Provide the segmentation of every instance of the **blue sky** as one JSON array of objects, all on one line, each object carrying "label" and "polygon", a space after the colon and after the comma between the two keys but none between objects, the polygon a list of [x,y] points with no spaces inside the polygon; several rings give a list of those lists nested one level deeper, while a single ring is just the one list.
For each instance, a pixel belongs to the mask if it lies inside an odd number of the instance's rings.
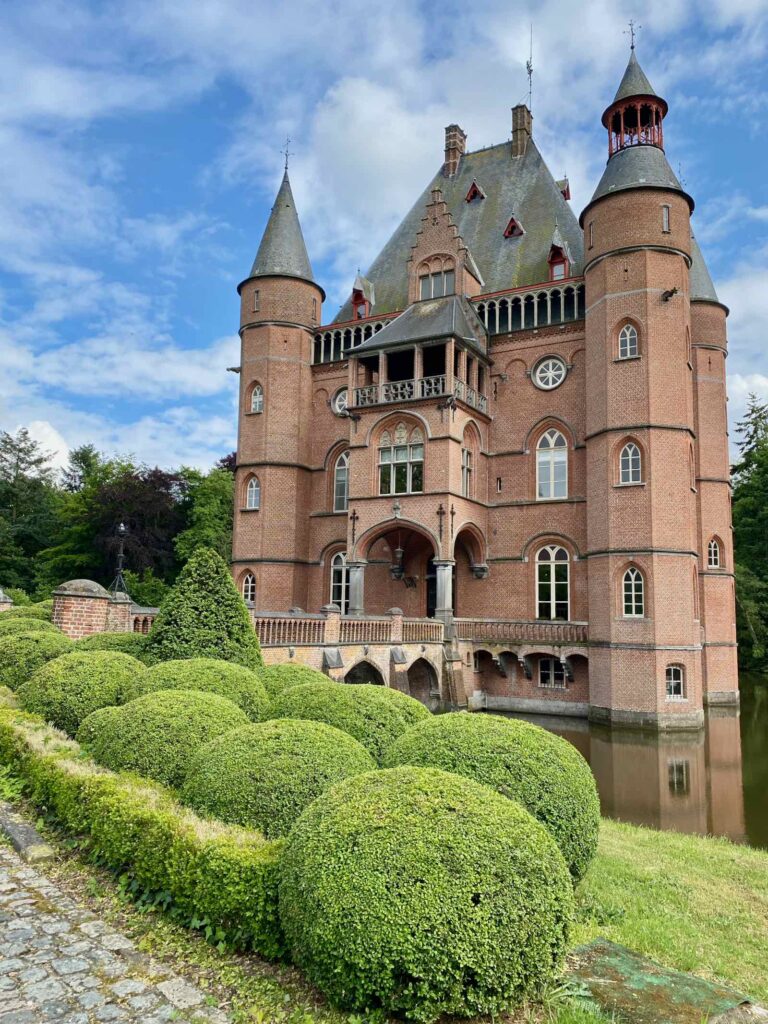
[{"label": "blue sky", "polygon": [[641,6],[630,3],[491,0],[386,3],[231,0],[126,0],[100,3],[4,0],[0,27],[0,430],[26,426],[63,462],[69,447],[92,441],[105,452],[131,453],[150,464],[207,466],[234,447],[236,378],[225,369],[238,361],[236,284],[247,274],[281,176],[283,139],[292,136],[291,179],[316,276],[329,293],[323,317],[329,321],[348,292],[358,266],[365,267],[442,161],[443,127],[458,120],[472,149],[509,138],[510,106],[525,99],[529,25],[534,25],[534,136],[555,175],[568,171],[577,214],[589,199],[608,154],[599,116],[614,94],[628,57],[627,20],[640,21],[638,59],[670,107],[664,130],[667,155],[696,201],[694,227],[722,300],[730,306],[730,421],[740,418],[749,390],[768,400],[768,201],[766,193],[768,94],[768,0],[650,0]]}]

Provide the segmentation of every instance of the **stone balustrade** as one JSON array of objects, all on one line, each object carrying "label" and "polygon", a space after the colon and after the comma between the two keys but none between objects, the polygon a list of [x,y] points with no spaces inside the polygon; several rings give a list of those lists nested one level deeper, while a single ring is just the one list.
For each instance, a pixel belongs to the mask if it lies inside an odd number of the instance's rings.
[{"label": "stone balustrade", "polygon": [[549,645],[567,643],[588,644],[588,626],[587,622],[545,621],[523,621],[455,618],[454,623],[457,639],[479,643],[544,643]]},{"label": "stone balustrade", "polygon": [[[354,389],[352,405],[356,408],[424,399],[441,397],[449,394],[449,386],[446,374],[422,378],[365,385]],[[453,396],[484,413],[487,413],[487,398],[475,389],[470,387],[464,381],[453,379]]]},{"label": "stone balustrade", "polygon": [[295,614],[252,612],[252,621],[262,647],[282,647],[366,644],[442,643],[445,634],[442,621],[430,619],[407,619],[396,609],[384,616],[349,617],[340,615],[339,610],[330,606],[321,614],[299,613]]}]

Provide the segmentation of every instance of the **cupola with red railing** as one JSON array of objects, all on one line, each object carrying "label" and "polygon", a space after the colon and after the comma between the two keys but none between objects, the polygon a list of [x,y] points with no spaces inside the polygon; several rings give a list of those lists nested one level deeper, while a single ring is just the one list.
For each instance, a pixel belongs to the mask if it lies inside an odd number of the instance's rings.
[{"label": "cupola with red railing", "polygon": [[602,123],[608,130],[609,156],[621,150],[635,146],[653,146],[663,150],[663,120],[668,110],[667,102],[657,95],[638,63],[633,45],[627,67],[614,99],[602,116]]}]

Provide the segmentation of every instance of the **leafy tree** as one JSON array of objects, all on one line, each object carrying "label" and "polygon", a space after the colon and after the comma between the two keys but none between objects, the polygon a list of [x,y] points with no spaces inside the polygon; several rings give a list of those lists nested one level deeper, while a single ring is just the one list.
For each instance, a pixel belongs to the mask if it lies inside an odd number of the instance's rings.
[{"label": "leafy tree", "polygon": [[768,403],[760,403],[755,395],[750,395],[747,412],[737,428],[741,436],[739,443],[741,459],[734,469],[733,515],[738,637],[740,665],[752,669],[768,667]]},{"label": "leafy tree", "polygon": [[768,667],[768,583],[743,565],[735,564],[736,585],[737,639],[739,646],[739,661],[742,668],[756,670]]},{"label": "leafy tree", "polygon": [[147,607],[156,607],[160,605],[169,591],[169,584],[154,575],[151,569],[141,574],[128,570],[123,573],[128,592],[135,603]]},{"label": "leafy tree", "polygon": [[214,550],[227,561],[231,558],[232,540],[234,479],[229,471],[219,468],[213,470],[206,476],[191,470],[184,471],[188,482],[187,500],[187,528],[174,539],[176,554],[182,562],[186,562],[197,548],[205,546]]},{"label": "leafy tree", "polygon": [[234,474],[236,469],[237,461],[237,453],[234,451],[219,459],[216,464],[215,469],[222,469]]}]

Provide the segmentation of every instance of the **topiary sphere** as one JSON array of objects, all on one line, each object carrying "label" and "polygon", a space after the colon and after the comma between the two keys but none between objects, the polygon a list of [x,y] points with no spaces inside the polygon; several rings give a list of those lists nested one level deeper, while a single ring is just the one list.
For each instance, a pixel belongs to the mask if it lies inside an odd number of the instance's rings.
[{"label": "topiary sphere", "polygon": [[146,636],[140,633],[126,632],[103,632],[92,634],[75,641],[74,646],[76,650],[87,651],[115,651],[130,655],[140,660],[143,653],[146,641]]},{"label": "topiary sphere", "polygon": [[190,760],[201,746],[218,736],[248,723],[245,713],[231,701],[217,694],[180,690],[167,690],[148,694],[131,701],[117,710],[118,714],[104,715],[94,722],[91,715],[85,719],[77,736],[86,741],[95,760],[109,769],[132,771],[175,788],[182,785]]},{"label": "topiary sphere", "polygon": [[259,670],[258,674],[270,698],[275,698],[287,688],[308,683],[334,683],[331,679],[323,673],[306,665],[287,663],[266,666]]},{"label": "topiary sphere", "polygon": [[418,721],[431,717],[429,712],[420,702],[397,690],[371,684],[347,685],[343,684],[309,683],[287,689],[274,700],[269,718],[290,718],[320,721],[348,733],[365,746],[377,762],[395,739]]},{"label": "topiary sphere", "polygon": [[127,690],[125,699],[129,700],[147,693],[163,690],[179,689],[218,693],[241,707],[251,721],[258,721],[265,717],[270,701],[265,689],[257,674],[241,665],[210,658],[194,658],[159,663],[153,666]]},{"label": "topiary sphere", "polygon": [[322,723],[287,719],[271,721],[238,729],[212,741],[200,749],[190,764],[182,794],[182,800],[202,814],[216,817],[223,821],[256,829],[270,839],[286,835],[304,809],[330,786],[350,776],[374,770],[376,765],[364,747],[349,735]]},{"label": "topiary sphere", "polygon": [[16,616],[8,617],[4,612],[0,617],[0,636],[8,635],[12,633],[29,632],[48,632],[59,633],[61,636],[61,631],[52,623],[45,620],[33,618],[21,618]]},{"label": "topiary sphere", "polygon": [[395,741],[385,755],[385,764],[390,767],[407,764],[439,768],[476,780],[519,802],[547,828],[561,849],[574,880],[581,879],[596,851],[600,819],[600,807],[596,784],[589,765],[575,747],[566,740],[530,723],[496,716],[462,712],[433,717],[417,725]]},{"label": "topiary sphere", "polygon": [[109,729],[117,730],[122,708],[118,706],[108,706],[92,712],[83,720],[76,734],[76,739],[81,745],[88,746],[92,743],[96,736],[105,735]]},{"label": "topiary sphere", "polygon": [[23,710],[40,715],[56,727],[74,736],[84,718],[100,708],[121,703],[125,689],[143,676],[147,670],[140,662],[126,654],[118,652],[94,651],[75,651],[56,658],[44,665],[25,683],[17,691]]},{"label": "topiary sphere", "polygon": [[33,629],[34,630],[0,635],[0,684],[15,690],[29,679],[45,663],[72,650],[72,641],[62,633]]},{"label": "topiary sphere", "polygon": [[426,1023],[443,1014],[466,1016],[501,1013],[553,981],[564,958],[573,907],[573,891],[567,867],[552,837],[523,807],[472,781],[435,769],[403,767],[356,776],[330,788],[308,807],[289,835],[280,868],[279,891],[280,918],[294,963],[338,1006],[363,1013],[378,1010]]}]

